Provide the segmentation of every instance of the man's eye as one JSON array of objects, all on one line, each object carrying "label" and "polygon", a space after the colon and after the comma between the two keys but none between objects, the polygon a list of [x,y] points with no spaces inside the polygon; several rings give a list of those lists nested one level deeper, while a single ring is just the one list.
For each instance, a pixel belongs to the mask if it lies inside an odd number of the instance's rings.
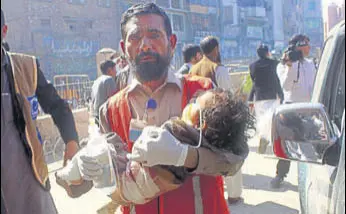
[{"label": "man's eye", "polygon": [[140,35],[138,34],[134,34],[136,35],[131,35],[129,38],[129,40],[134,40],[132,41],[139,40],[140,39]]},{"label": "man's eye", "polygon": [[160,36],[160,34],[158,33],[151,33],[150,36],[150,38],[155,39],[159,38]]}]

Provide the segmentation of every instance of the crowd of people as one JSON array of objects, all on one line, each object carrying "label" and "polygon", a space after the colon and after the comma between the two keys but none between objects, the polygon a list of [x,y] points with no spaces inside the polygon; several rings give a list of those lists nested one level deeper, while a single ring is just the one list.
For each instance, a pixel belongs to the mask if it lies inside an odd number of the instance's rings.
[{"label": "crowd of people", "polygon": [[[116,136],[107,141],[111,146],[97,157],[79,149],[78,136],[72,113],[68,106],[57,94],[55,89],[45,78],[35,57],[21,54],[10,53],[2,44],[1,57],[1,140],[1,213],[15,214],[20,213],[50,214],[58,213],[49,192],[50,184],[47,167],[42,149],[42,140],[36,125],[38,106],[51,115],[66,145],[64,165],[72,164],[65,174],[60,173],[59,184],[68,191],[69,195],[78,188],[86,193],[91,187],[89,184],[107,175],[103,172],[106,166],[98,161],[100,157],[107,158],[115,165],[124,170],[117,180],[117,188],[110,195],[113,201],[108,207],[109,212],[126,214],[171,213],[189,214],[193,213],[220,214],[230,214],[229,206],[242,200],[242,175],[241,168],[249,152],[247,141],[254,122],[247,102],[237,97],[236,93],[232,91],[229,69],[222,64],[219,43],[216,37],[208,36],[198,44],[188,44],[183,49],[184,65],[177,71],[173,70],[170,65],[178,39],[173,32],[170,19],[164,10],[153,3],[141,3],[133,6],[124,12],[120,23],[122,55],[110,57],[101,63],[100,67],[102,74],[92,85],[91,111],[101,136],[112,133]],[[253,86],[248,101],[253,102],[258,125],[267,110],[275,107],[276,103],[285,104],[296,102],[310,101],[316,69],[312,61],[308,60],[309,50],[309,38],[303,35],[297,35],[292,38],[289,49],[285,52],[281,62],[271,58],[269,47],[261,43],[257,50],[259,59],[249,66]],[[276,177],[271,181],[272,188],[279,188],[289,170],[290,162],[281,160],[277,164]],[[1,43],[3,44],[8,29],[3,11],[1,11]],[[259,153],[263,152],[269,143],[264,134],[259,132]],[[227,187],[228,199],[224,198],[224,181]],[[74,174],[73,179],[69,179],[70,173]]]}]

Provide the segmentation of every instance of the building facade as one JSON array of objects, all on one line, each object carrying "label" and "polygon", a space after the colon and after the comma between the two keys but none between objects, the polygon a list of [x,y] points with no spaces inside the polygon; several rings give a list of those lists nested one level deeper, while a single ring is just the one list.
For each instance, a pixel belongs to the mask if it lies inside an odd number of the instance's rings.
[{"label": "building facade", "polygon": [[286,46],[292,35],[299,33],[306,33],[311,39],[312,47],[321,47],[323,43],[323,31],[321,1],[317,0],[185,0],[51,0],[1,0],[2,8],[4,10],[9,28],[8,41],[12,50],[36,55],[40,58],[41,66],[48,79],[52,80],[53,76],[59,74],[88,74],[92,80],[96,77],[96,62],[95,58],[96,52],[102,48],[119,49],[119,41],[121,40],[120,23],[122,13],[133,4],[140,2],[155,2],[166,10],[172,22],[173,31],[179,37],[172,64],[175,68],[179,68],[183,63],[182,48],[185,44],[192,43],[199,44],[203,37],[210,35],[220,38],[222,57],[225,62],[231,59],[256,58],[256,47],[261,43],[269,44],[270,48],[281,52]]},{"label": "building facade", "polygon": [[95,79],[97,74],[96,63],[96,52],[103,47],[110,47],[114,49],[118,48],[120,37],[117,24],[113,21],[116,17],[116,11],[117,5],[116,0],[99,0],[95,1],[79,0],[20,0],[14,1],[6,0],[2,0],[1,4],[5,14],[9,28],[8,36],[7,40],[11,47],[11,50],[35,55],[39,58],[42,69],[48,79],[52,80],[55,75],[62,74],[88,74],[91,79]]}]

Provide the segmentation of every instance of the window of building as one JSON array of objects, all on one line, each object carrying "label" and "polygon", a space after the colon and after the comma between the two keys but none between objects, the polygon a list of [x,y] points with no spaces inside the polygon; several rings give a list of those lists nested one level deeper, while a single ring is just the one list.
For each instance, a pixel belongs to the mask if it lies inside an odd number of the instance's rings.
[{"label": "window of building", "polygon": [[98,4],[98,6],[103,7],[110,8],[111,6],[111,0],[97,0]]},{"label": "window of building", "polygon": [[168,8],[170,7],[170,3],[169,0],[156,0],[156,2],[159,6],[163,7]]},{"label": "window of building", "polygon": [[173,25],[173,31],[178,32],[184,32],[184,17],[182,15],[174,14],[172,15]]},{"label": "window of building", "polygon": [[234,24],[234,19],[233,6],[227,6],[225,7],[224,8],[224,18],[225,22],[226,22],[230,24]]},{"label": "window of building", "polygon": [[49,19],[41,19],[40,22],[41,27],[44,28],[50,28],[51,26],[51,20]]},{"label": "window of building", "polygon": [[183,8],[182,4],[182,0],[171,0],[171,7],[175,9],[182,9]]},{"label": "window of building", "polygon": [[316,9],[316,2],[312,1],[311,0],[308,4],[308,9],[311,11],[315,11]]},{"label": "window of building", "polygon": [[74,4],[85,4],[86,2],[86,0],[68,0],[69,3]]}]

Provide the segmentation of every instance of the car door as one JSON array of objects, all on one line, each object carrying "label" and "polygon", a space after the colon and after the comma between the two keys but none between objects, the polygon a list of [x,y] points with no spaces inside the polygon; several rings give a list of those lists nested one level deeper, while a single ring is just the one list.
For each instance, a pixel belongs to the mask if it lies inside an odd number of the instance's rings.
[{"label": "car door", "polygon": [[[320,69],[324,67],[328,70],[318,72],[324,72],[325,77],[317,77],[317,82],[319,78],[324,79],[323,87],[321,85],[318,101],[325,105],[330,117],[340,130],[342,114],[345,107],[345,42],[344,27],[343,29],[343,34],[336,33],[327,40],[326,46],[322,58],[322,62],[325,59],[327,64],[320,65]],[[327,165],[305,164],[299,164],[300,179],[299,183],[303,183],[303,196],[302,205],[307,214],[327,214],[330,206],[330,200],[337,170],[336,167]],[[332,42],[329,45],[328,42]],[[333,48],[331,50],[327,48]]]},{"label": "car door", "polygon": [[342,144],[341,151],[340,159],[336,176],[335,182],[333,188],[331,201],[329,213],[327,214],[345,214],[345,111],[344,111],[342,123],[342,136],[340,141],[338,141]]}]

